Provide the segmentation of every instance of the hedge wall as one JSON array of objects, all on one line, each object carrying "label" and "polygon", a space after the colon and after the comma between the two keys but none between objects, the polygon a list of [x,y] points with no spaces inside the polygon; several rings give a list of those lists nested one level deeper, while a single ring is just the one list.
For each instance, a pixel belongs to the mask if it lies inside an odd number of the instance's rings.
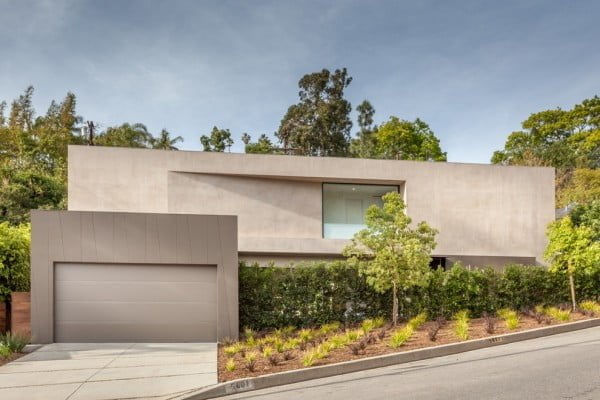
[{"label": "hedge wall", "polygon": [[[239,275],[240,327],[250,327],[257,330],[287,326],[314,326],[333,321],[354,322],[367,318],[381,315],[389,318],[391,307],[391,293],[381,294],[374,292],[356,270],[342,261],[329,263],[318,263],[291,268],[250,266],[240,263]],[[567,279],[564,275],[552,273],[542,267],[511,265],[501,272],[489,268],[472,270],[457,266],[447,271],[434,271],[430,274],[428,286],[421,288],[411,288],[400,294],[400,313],[402,318],[409,318],[424,310],[431,316],[443,315],[447,317],[462,309],[468,309],[474,317],[485,311],[492,312],[503,307],[518,309],[543,304],[556,304],[569,302]],[[600,266],[593,274],[575,277],[579,299],[600,299]]]}]

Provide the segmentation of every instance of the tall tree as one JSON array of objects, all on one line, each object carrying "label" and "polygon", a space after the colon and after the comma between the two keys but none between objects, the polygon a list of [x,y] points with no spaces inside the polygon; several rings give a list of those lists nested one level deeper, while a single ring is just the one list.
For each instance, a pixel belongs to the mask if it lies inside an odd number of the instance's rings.
[{"label": "tall tree", "polygon": [[600,97],[596,96],[592,98],[584,100],[569,110],[557,109],[541,111],[530,115],[522,124],[522,130],[511,133],[507,138],[504,149],[494,152],[491,161],[495,164],[535,166],[551,166],[556,168],[557,203],[565,205],[561,191],[569,185],[575,169],[583,168],[592,169],[600,168]]},{"label": "tall tree", "polygon": [[251,137],[247,134],[243,134],[248,136],[246,137],[242,136],[242,140],[245,144],[245,153],[264,154],[280,154],[280,151],[273,144],[270,138],[265,134],[261,134],[257,141],[258,142],[251,142]]},{"label": "tall tree", "polygon": [[209,136],[205,135],[200,136],[200,141],[203,147],[203,151],[210,152],[223,152],[227,149],[228,151],[233,144],[233,141],[229,129],[220,129],[216,126],[214,126]]},{"label": "tall tree", "polygon": [[393,298],[392,318],[394,327],[397,323],[398,311],[398,290],[407,289],[412,286],[425,285],[427,276],[430,270],[431,254],[436,245],[435,238],[437,231],[429,226],[426,222],[421,222],[415,227],[411,226],[411,219],[406,215],[405,206],[401,197],[397,192],[390,192],[383,196],[383,207],[372,205],[367,209],[365,217],[366,228],[355,234],[351,244],[344,249],[343,253],[351,264],[357,265],[361,274],[366,276],[367,283],[377,291],[383,293],[391,289]]},{"label": "tall tree", "polygon": [[375,109],[369,101],[365,100],[356,108],[358,115],[357,120],[359,127],[359,131],[356,138],[352,139],[350,146],[350,152],[354,157],[363,158],[373,158],[377,155],[376,148],[376,139],[374,134],[376,127],[374,124],[374,119]]},{"label": "tall tree", "polygon": [[162,130],[158,137],[154,138],[152,141],[152,149],[173,150],[179,150],[175,145],[179,142],[183,142],[183,138],[181,136],[177,136],[171,139],[170,133],[166,129],[162,129]]},{"label": "tall tree", "polygon": [[352,122],[350,118],[351,104],[344,97],[344,91],[352,81],[346,68],[335,70],[332,74],[327,68],[319,72],[304,75],[299,82],[299,103],[290,106],[281,122],[279,129],[276,135],[285,150],[289,154],[294,154],[314,156],[345,156],[348,152]]}]

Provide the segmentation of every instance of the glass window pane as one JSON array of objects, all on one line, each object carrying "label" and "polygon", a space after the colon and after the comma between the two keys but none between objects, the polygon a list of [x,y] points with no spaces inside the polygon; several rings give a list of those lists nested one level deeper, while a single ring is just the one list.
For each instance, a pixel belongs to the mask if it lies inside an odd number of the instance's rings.
[{"label": "glass window pane", "polygon": [[357,232],[365,227],[364,222],[364,215],[367,208],[374,204],[382,207],[382,202],[381,197],[388,192],[398,192],[398,186],[351,184],[335,184],[327,183],[323,185],[323,238],[350,239]]}]

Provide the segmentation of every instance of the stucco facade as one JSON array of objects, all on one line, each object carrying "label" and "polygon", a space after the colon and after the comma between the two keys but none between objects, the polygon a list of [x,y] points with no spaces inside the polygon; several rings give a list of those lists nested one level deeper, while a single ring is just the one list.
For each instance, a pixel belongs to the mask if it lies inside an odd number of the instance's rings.
[{"label": "stucco facade", "polygon": [[514,167],[472,164],[241,154],[69,146],[69,210],[234,215],[238,216],[238,247],[240,259],[275,260],[290,260],[338,257],[347,240],[323,239],[322,183],[343,183],[397,185],[406,202],[408,214],[416,221],[424,220],[440,231],[434,255],[447,257],[451,260],[461,259],[472,265],[501,264],[508,261],[539,262],[546,243],[545,228],[554,219],[554,169],[539,167]]}]

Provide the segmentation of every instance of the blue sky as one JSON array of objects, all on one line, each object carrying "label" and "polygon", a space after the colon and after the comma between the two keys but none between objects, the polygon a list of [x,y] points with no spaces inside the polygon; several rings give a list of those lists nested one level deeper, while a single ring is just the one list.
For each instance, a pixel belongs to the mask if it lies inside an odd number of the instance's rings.
[{"label": "blue sky", "polygon": [[232,151],[243,151],[239,138],[244,131],[256,137],[261,133],[273,134],[288,106],[297,101],[297,82],[304,73],[346,66],[354,79],[346,94],[354,107],[367,98],[376,108],[376,122],[382,122],[392,115],[407,119],[421,118],[432,126],[451,162],[488,162],[493,151],[501,147],[509,133],[520,128],[520,122],[533,112],[549,108],[566,107],[600,93],[600,1],[325,1],[110,1],[63,0],[25,1],[0,0],[0,99],[12,100],[31,84],[36,88],[35,103],[38,113],[44,113],[51,99],[61,99],[68,90],[77,94],[79,114],[106,127],[124,122],[143,122],[155,133],[164,128],[185,138],[183,149],[200,149],[199,136],[210,131],[213,125],[230,129],[237,140]]}]

